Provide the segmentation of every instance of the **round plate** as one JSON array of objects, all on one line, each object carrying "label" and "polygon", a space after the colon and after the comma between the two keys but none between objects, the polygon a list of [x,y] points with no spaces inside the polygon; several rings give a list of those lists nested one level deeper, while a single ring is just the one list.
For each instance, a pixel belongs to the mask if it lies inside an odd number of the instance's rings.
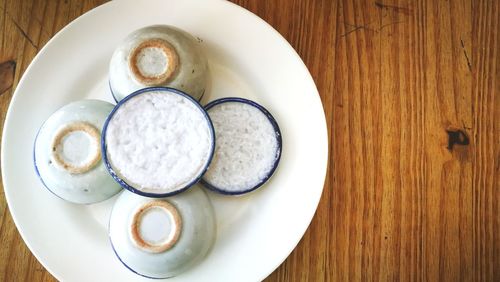
[{"label": "round plate", "polygon": [[72,101],[87,98],[93,98],[114,101],[108,89],[108,64],[114,49],[127,34],[141,27],[154,24],[169,24],[182,28],[197,37],[208,58],[212,84],[202,100],[202,104],[221,97],[237,96],[254,100],[268,109],[279,123],[283,138],[282,160],[274,175],[266,185],[252,193],[237,197],[224,196],[208,192],[216,211],[218,235],[214,247],[200,264],[170,281],[253,281],[262,280],[281,264],[297,244],[309,225],[321,196],[327,167],[328,141],[324,112],[316,87],[307,69],[297,54],[282,36],[261,19],[242,8],[228,2],[215,0],[199,1],[150,0],[144,1],[125,0],[109,2],[85,14],[59,32],[39,53],[24,74],[12,99],[4,127],[1,161],[5,193],[13,218],[22,237],[35,256],[60,281],[136,281],[145,280],[126,269],[115,256],[108,240],[107,227],[111,207],[116,197],[102,203],[86,206],[71,204],[59,199],[42,187],[33,167],[32,154],[33,142],[39,127],[55,110]]}]

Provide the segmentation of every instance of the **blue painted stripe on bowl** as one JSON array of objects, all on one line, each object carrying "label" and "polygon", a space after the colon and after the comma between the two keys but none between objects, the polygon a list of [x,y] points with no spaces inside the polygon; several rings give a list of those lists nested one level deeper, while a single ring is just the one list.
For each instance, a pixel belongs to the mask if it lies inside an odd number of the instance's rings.
[{"label": "blue painted stripe on bowl", "polygon": [[61,197],[54,192],[47,186],[42,177],[39,171],[36,159],[36,143],[38,139],[39,134],[41,130],[45,124],[45,122],[44,122],[37,132],[36,137],[35,135],[35,140],[33,144],[33,162],[36,174],[43,185],[50,193],[63,200],[67,201],[67,200]]},{"label": "blue painted stripe on bowl", "polygon": [[153,277],[142,274],[136,271],[124,262],[118,254],[114,246],[110,237],[108,235],[112,249],[119,261],[129,270],[134,273],[138,275],[146,278],[159,280],[160,279],[166,279],[171,277],[172,276],[162,277]]},{"label": "blue painted stripe on bowl", "polygon": [[[119,101],[106,120],[104,124],[101,136],[101,146],[103,161],[108,171],[115,180],[124,188],[136,194],[143,196],[155,198],[160,198],[172,196],[180,193],[188,189],[199,182],[211,163],[215,149],[215,131],[211,119],[201,104],[189,95],[182,91],[174,88],[166,87],[147,87],[134,92],[123,99]],[[185,186],[175,191],[166,193],[149,193],[141,191],[137,188],[132,186],[122,179],[116,174],[109,161],[107,155],[106,133],[109,122],[119,107],[125,103],[130,99],[138,95],[149,92],[153,92],[155,91],[162,91],[174,93],[182,96],[193,102],[202,112],[208,123],[212,138],[211,148],[207,163],[198,176]]]},{"label": "blue painted stripe on bowl", "polygon": [[[111,94],[113,98],[116,103],[119,103],[119,101],[118,101],[111,85],[111,82],[112,81],[108,80],[108,84]],[[206,89],[204,89],[202,94],[198,100],[196,101],[201,102],[202,99],[206,92]],[[160,87],[162,86],[157,86],[157,88]],[[166,88],[170,88],[168,87],[163,87]],[[179,90],[179,91],[183,92],[180,90]],[[188,95],[190,96],[189,93]],[[174,89],[173,87],[172,89]],[[185,94],[187,94],[186,92]]]},{"label": "blue painted stripe on bowl", "polygon": [[[156,278],[158,277],[151,277],[140,273],[136,271],[125,263],[118,254],[112,240],[111,235],[109,232],[111,229],[111,216],[109,216],[108,221],[108,238],[112,249],[115,255],[122,264],[130,271],[140,276],[151,279],[165,279],[170,277]],[[115,206],[113,205],[112,209],[110,214],[113,214]]]},{"label": "blue painted stripe on bowl", "polygon": [[[45,122],[44,122],[37,132],[33,145],[33,162],[36,174],[43,185],[50,193],[54,195],[58,198],[71,203],[79,205],[90,205],[100,203],[105,201],[109,199],[109,198],[93,202],[85,203],[81,203],[72,201],[64,198],[60,196],[52,190],[50,188],[44,181],[39,171],[36,159],[36,143],[38,139],[39,134],[45,124]],[[113,197],[112,195],[110,198]],[[98,166],[97,164],[96,167]]]},{"label": "blue painted stripe on bowl", "polygon": [[116,97],[114,93],[113,89],[111,85],[111,81],[109,80],[108,79],[108,84],[111,94],[113,98],[116,103],[120,103],[119,102]]},{"label": "blue painted stripe on bowl", "polygon": [[[111,229],[111,216],[109,216],[108,221],[108,238],[112,249],[115,255],[122,264],[130,271],[140,276],[151,279],[165,279],[170,277],[164,277],[160,278],[156,277],[151,277],[140,273],[136,271],[125,263],[122,259],[118,254],[112,240],[111,235],[109,232]],[[112,208],[110,214],[112,215],[114,211],[115,207],[115,205],[114,204]]]},{"label": "blue painted stripe on bowl", "polygon": [[277,168],[281,158],[282,150],[282,137],[280,129],[275,119],[268,110],[261,105],[251,100],[243,98],[237,97],[227,97],[215,100],[209,103],[205,106],[205,110],[208,112],[211,108],[217,105],[230,102],[243,103],[253,106],[258,109],[265,114],[268,119],[273,127],[275,132],[278,146],[276,154],[276,158],[272,168],[266,176],[256,185],[247,189],[236,191],[228,191],[210,184],[209,182],[202,178],[200,182],[207,188],[215,192],[226,195],[240,195],[248,193],[253,191],[257,189],[267,182],[271,177],[274,173]]}]

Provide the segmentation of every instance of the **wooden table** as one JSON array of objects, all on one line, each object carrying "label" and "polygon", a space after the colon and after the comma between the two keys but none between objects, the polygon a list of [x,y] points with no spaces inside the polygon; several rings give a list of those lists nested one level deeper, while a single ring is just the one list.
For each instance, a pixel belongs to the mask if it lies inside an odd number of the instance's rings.
[{"label": "wooden table", "polygon": [[[451,0],[447,1],[416,0],[334,1],[327,0],[291,1],[238,0],[234,1],[260,16],[278,30],[298,52],[314,77],[323,102],[330,138],[329,168],[322,198],[312,224],[294,252],[267,280],[271,281],[392,280],[500,281],[500,32],[500,1]],[[75,18],[105,1],[93,0],[0,0],[0,104],[2,121],[17,83],[31,60],[54,34]],[[21,239],[8,212],[4,196],[0,193],[1,224],[0,229],[0,281],[50,281],[54,280],[34,258]]]}]

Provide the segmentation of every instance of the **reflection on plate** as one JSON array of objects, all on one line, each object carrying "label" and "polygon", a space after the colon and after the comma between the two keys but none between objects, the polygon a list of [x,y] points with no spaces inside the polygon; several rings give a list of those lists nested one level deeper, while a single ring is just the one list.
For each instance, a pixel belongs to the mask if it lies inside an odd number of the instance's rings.
[{"label": "reflection on plate", "polygon": [[87,98],[94,98],[113,102],[108,86],[108,64],[114,48],[130,32],[143,26],[154,24],[168,24],[177,26],[198,37],[208,57],[211,76],[211,86],[202,100],[203,104],[220,97],[237,96],[253,100],[266,107],[280,124],[284,142],[281,163],[272,179],[264,186],[253,193],[239,197],[227,197],[208,192],[215,209],[218,233],[214,247],[202,263],[170,281],[255,281],[264,279],[289,255],[306,230],[316,209],[323,187],[328,155],[326,123],[320,99],[313,81],[305,66],[293,49],[278,33],[262,20],[242,8],[225,1],[194,1],[155,0],[141,1],[125,0],[110,2],[80,17],[57,34],[37,55],[19,83],[11,103],[4,128],[2,151],[2,172],[6,196],[12,216],[25,242],[36,257],[57,279],[65,281],[139,281],[146,280],[125,269],[114,256],[107,234],[107,226],[111,207],[116,198],[91,206],[74,205],[60,200],[48,192],[37,179],[32,163],[32,146],[38,128],[52,112],[71,101]]}]

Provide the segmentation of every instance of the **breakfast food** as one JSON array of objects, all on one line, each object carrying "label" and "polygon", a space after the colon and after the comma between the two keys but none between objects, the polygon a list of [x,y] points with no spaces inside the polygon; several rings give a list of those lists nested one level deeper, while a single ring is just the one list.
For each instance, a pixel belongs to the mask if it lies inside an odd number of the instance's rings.
[{"label": "breakfast food", "polygon": [[113,108],[112,104],[103,101],[93,100],[82,100],[66,105],[50,116],[40,129],[34,144],[34,162],[36,170],[43,184],[53,193],[63,199],[74,203],[87,204],[103,201],[118,193],[121,188],[109,175],[101,160],[100,138],[102,127],[106,118]]},{"label": "breakfast food", "polygon": [[136,90],[153,86],[166,86],[178,89],[190,95],[195,99],[200,100],[205,91],[208,79],[208,67],[207,60],[194,37],[182,30],[175,27],[164,25],[156,25],[142,28],[131,33],[115,50],[111,59],[109,73],[109,83],[113,96],[117,102]]},{"label": "breakfast food", "polygon": [[279,162],[281,154],[281,134],[277,123],[268,111],[253,101],[240,98],[223,98],[207,104],[206,109],[213,123],[217,142],[214,157],[209,168],[202,179],[202,183],[207,187],[215,191],[225,194],[237,195],[255,190],[267,181],[275,171]]},{"label": "breakfast food", "polygon": [[168,88],[146,88],[133,93],[118,104],[108,118],[103,131],[103,158],[112,176],[124,187],[137,194],[152,197],[164,197],[178,193],[195,184],[206,170],[212,158],[215,145],[214,134],[212,124],[205,111],[196,101],[189,96],[177,90]]},{"label": "breakfast food", "polygon": [[137,274],[151,278],[168,278],[179,274],[191,267],[204,257],[214,242],[216,231],[214,213],[210,202],[203,190],[198,187],[194,187],[183,193],[167,198],[154,199],[144,197],[125,191],[118,198],[113,208],[109,223],[109,235],[114,251],[122,263]]}]

